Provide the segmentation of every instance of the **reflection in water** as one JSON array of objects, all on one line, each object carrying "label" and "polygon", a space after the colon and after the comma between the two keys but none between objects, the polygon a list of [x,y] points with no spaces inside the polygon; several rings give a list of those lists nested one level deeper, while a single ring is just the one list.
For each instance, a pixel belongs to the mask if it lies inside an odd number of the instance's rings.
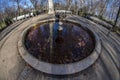
[{"label": "reflection in water", "polygon": [[90,34],[80,27],[71,23],[67,23],[63,22],[62,27],[63,29],[60,33],[58,30],[59,26],[59,22],[54,22],[49,23],[45,23],[41,25],[39,25],[39,24],[33,27],[29,30],[27,35],[26,36],[25,45],[30,54],[32,54],[32,55],[40,60],[51,63],[58,64],[62,64],[75,62],[81,60],[89,55],[93,51],[94,47],[94,41]]},{"label": "reflection in water", "polygon": [[52,55],[53,51],[52,53],[53,49],[52,51],[53,47],[53,23],[48,24],[51,26],[49,26],[50,28],[50,38],[49,36],[50,42],[50,54],[52,54],[48,57],[52,58]]}]

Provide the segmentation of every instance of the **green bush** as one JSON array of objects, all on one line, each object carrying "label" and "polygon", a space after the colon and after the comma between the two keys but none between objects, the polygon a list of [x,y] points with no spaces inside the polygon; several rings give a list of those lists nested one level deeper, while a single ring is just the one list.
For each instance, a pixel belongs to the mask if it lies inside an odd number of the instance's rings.
[{"label": "green bush", "polygon": [[120,32],[120,28],[119,28],[115,26],[116,27],[113,27],[112,31],[115,32]]},{"label": "green bush", "polygon": [[81,16],[83,16],[83,12],[79,11],[78,10],[78,15]]},{"label": "green bush", "polygon": [[10,26],[8,25],[12,24],[12,19],[8,18],[6,18],[5,21],[6,26]]},{"label": "green bush", "polygon": [[86,13],[80,12],[79,15],[86,18],[90,18],[88,17],[95,15],[92,13],[93,14],[89,13]]},{"label": "green bush", "polygon": [[106,20],[102,15],[97,15],[99,16],[95,16],[102,20],[112,25],[114,25],[114,22],[110,20]]},{"label": "green bush", "polygon": [[33,13],[34,17],[36,15],[36,11],[34,11]]},{"label": "green bush", "polygon": [[39,14],[39,11],[34,11],[33,14],[35,16]]},{"label": "green bush", "polygon": [[3,30],[3,29],[11,24],[12,24],[12,19],[8,18],[5,18],[3,22],[2,20],[0,23],[0,31]]},{"label": "green bush", "polygon": [[1,21],[0,24],[0,30],[6,27],[6,25],[4,21]]}]

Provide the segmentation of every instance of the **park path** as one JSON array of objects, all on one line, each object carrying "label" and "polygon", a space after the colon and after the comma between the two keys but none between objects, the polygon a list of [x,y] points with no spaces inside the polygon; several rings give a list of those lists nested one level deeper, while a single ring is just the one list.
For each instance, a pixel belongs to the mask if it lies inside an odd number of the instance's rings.
[{"label": "park path", "polygon": [[17,43],[19,39],[19,37],[22,31],[28,26],[39,20],[43,20],[48,18],[52,18],[54,17],[44,14],[46,15],[40,15],[29,19],[25,21],[14,29],[0,41],[0,80],[118,80],[120,79],[119,74],[120,66],[119,68],[120,57],[119,59],[120,53],[120,37],[119,37],[114,33],[111,32],[109,35],[105,35],[108,33],[108,30],[102,26],[95,23],[91,21],[84,18],[73,15],[66,17],[66,20],[68,20],[79,23],[83,26],[87,27],[94,32],[100,37],[102,45],[102,49],[101,54],[95,63],[91,66],[85,70],[80,72],[73,75],[63,76],[56,76],[45,74],[39,71],[35,70],[25,63],[24,61],[19,54],[17,47]]}]

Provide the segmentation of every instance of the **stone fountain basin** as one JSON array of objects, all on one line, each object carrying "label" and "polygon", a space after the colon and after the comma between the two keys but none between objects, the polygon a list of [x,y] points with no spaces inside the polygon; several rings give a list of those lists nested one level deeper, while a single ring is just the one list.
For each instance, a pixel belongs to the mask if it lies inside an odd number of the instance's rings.
[{"label": "stone fountain basin", "polygon": [[[27,30],[31,28],[33,26],[30,26],[24,30],[21,34],[18,42],[18,46],[19,52],[21,56],[25,61],[27,63],[33,67],[34,68],[42,72],[50,74],[59,75],[67,75],[76,73],[81,71],[87,68],[93,64],[97,59],[99,56],[101,52],[101,42],[99,38],[96,33],[92,32],[86,27],[85,26],[82,28],[86,28],[84,29],[86,30],[94,37],[95,41],[95,48],[91,54],[87,57],[77,62],[66,64],[53,64],[41,61],[34,57],[30,54],[29,53],[26,49],[24,43],[25,37],[27,33]],[[39,23],[47,22],[50,21],[55,21],[53,20],[44,20],[46,21],[38,22]],[[81,25],[82,24],[76,23],[78,22],[74,22],[68,21],[68,22]]]}]

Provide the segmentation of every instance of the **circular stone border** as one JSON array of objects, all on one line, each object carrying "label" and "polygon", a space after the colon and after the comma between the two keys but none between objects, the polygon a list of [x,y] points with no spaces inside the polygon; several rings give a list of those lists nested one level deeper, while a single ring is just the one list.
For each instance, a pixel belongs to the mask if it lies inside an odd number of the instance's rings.
[{"label": "circular stone border", "polygon": [[[87,57],[82,60],[81,60],[77,62],[66,64],[53,64],[41,61],[37,59],[30,54],[29,53],[26,49],[24,43],[24,39],[26,35],[27,31],[31,26],[32,28],[32,25],[30,26],[23,31],[19,38],[18,45],[18,49],[20,54],[25,61],[26,62],[34,68],[42,72],[50,74],[59,75],[67,75],[76,73],[81,71],[87,68],[93,64],[99,56],[101,52],[101,42],[99,38],[96,34],[97,33],[92,32],[91,30],[86,27],[82,27],[84,28],[86,28],[84,29],[88,31],[93,34],[94,34],[95,42],[96,42],[95,47],[95,48],[91,54]],[[52,21],[54,21],[54,19],[52,20],[48,20],[36,22],[38,23],[42,23]],[[72,21],[71,21],[66,21],[69,22],[77,24],[81,25],[80,24]]]}]

